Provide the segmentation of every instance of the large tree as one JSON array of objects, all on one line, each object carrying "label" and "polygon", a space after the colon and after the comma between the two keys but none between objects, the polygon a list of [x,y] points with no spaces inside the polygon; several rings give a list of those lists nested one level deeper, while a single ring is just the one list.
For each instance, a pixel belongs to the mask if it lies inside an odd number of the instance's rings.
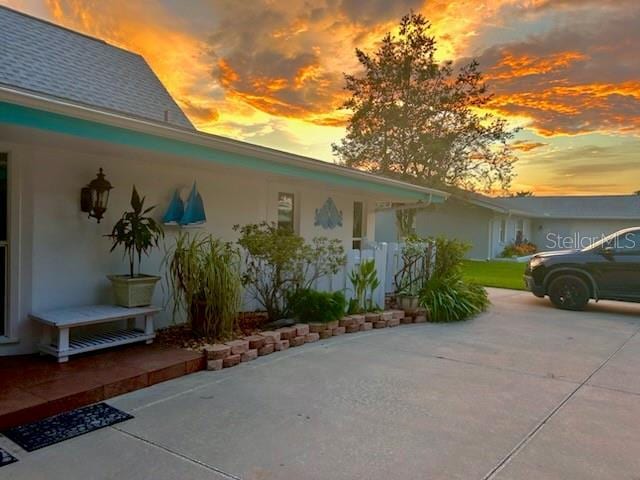
[{"label": "large tree", "polygon": [[513,176],[513,165],[516,159],[509,143],[515,131],[508,128],[505,120],[483,110],[491,98],[476,61],[455,68],[451,62],[438,63],[435,59],[437,47],[434,37],[429,34],[430,24],[422,15],[412,13],[402,18],[397,36],[387,32],[373,56],[356,48],[356,55],[365,72],[361,75],[345,75],[347,90],[352,94],[343,106],[353,113],[348,125],[346,137],[333,146],[333,151],[345,165],[412,182],[432,186],[452,186],[470,189],[491,189],[497,185],[507,189]]}]

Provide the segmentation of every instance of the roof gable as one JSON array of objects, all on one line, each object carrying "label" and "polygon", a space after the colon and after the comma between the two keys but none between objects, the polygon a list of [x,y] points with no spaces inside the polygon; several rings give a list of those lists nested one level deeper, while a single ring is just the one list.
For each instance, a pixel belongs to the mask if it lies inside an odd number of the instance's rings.
[{"label": "roof gable", "polygon": [[0,6],[0,84],[75,102],[85,105],[122,113],[135,117],[165,123],[165,111],[168,124],[184,128],[194,129],[191,123],[141,56],[113,46],[102,41]]}]

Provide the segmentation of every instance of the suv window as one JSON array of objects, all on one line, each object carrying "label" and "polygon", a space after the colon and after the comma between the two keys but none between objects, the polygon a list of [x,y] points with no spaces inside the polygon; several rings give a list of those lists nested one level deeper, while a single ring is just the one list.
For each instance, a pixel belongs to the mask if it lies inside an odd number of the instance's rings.
[{"label": "suv window", "polygon": [[640,231],[637,230],[623,233],[608,242],[606,246],[614,249],[616,253],[625,254],[633,254],[640,253]]}]

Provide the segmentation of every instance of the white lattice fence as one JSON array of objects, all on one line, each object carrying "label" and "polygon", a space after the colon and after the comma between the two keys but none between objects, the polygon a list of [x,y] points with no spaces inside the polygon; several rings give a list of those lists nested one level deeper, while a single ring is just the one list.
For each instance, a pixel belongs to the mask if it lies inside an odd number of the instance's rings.
[{"label": "white lattice fence", "polygon": [[[313,287],[318,290],[327,291],[343,291],[348,301],[354,296],[353,286],[349,279],[349,274],[365,260],[374,260],[380,286],[374,291],[373,300],[380,308],[384,306],[385,295],[395,291],[395,275],[402,266],[402,253],[403,243],[374,243],[370,242],[364,250],[347,250],[346,255],[346,264],[339,272],[334,275],[323,277],[315,281]],[[244,309],[249,310],[260,308],[250,295],[245,294]]]}]

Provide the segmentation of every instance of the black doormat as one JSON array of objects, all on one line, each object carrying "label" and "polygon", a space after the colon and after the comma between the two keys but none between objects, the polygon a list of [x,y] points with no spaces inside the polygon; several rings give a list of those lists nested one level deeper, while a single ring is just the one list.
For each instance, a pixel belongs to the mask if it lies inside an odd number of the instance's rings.
[{"label": "black doormat", "polygon": [[4,449],[0,448],[0,467],[2,467],[18,461],[18,460],[6,451]]},{"label": "black doormat", "polygon": [[132,418],[134,417],[105,403],[96,404],[52,416],[36,422],[12,428],[2,433],[11,440],[29,452],[100,429]]}]

